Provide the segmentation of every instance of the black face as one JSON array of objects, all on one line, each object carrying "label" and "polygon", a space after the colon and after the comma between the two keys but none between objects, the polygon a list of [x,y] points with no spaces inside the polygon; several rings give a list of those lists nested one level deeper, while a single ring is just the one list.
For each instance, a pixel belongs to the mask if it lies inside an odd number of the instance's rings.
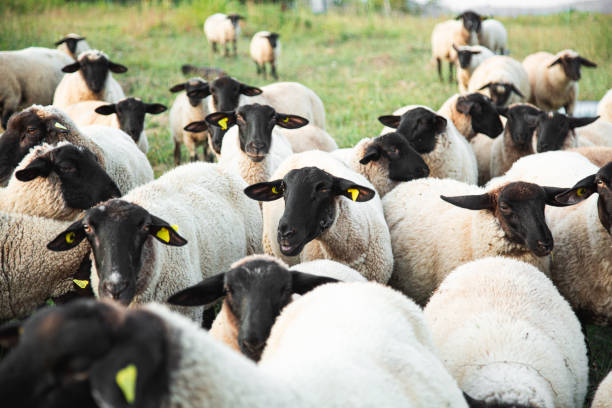
[{"label": "black face", "polygon": [[239,106],[239,99],[241,94],[248,96],[253,96],[263,93],[260,89],[243,84],[230,77],[220,77],[210,83],[210,94],[212,94],[213,101],[213,105],[217,111],[233,111]]},{"label": "black face", "polygon": [[139,99],[130,97],[122,100],[114,104],[104,105],[95,109],[97,113],[105,115],[116,114],[120,125],[121,130],[125,132],[137,143],[144,128],[145,113],[155,114],[162,113],[167,109],[164,105],[158,104],[150,104],[144,103]]},{"label": "black face", "polygon": [[237,14],[231,14],[227,16],[230,21],[231,21],[233,26],[236,27],[238,26],[239,22],[240,19],[244,19],[243,17]]},{"label": "black face", "polygon": [[[168,392],[168,376],[169,366],[165,326],[159,318],[146,311],[124,311],[115,306],[91,300],[77,300],[65,305],[41,310],[26,321],[16,346],[0,364],[0,379],[3,385],[0,389],[0,397],[6,406],[33,407],[97,407],[101,406],[130,407],[124,396],[125,388],[131,388],[135,395],[134,406],[157,406]],[[124,385],[123,391],[114,379],[118,373],[130,364],[134,365],[137,371],[135,384]],[[0,328],[0,338],[5,333]]]},{"label": "black face", "polygon": [[495,82],[491,82],[478,89],[481,90],[488,88],[491,100],[498,107],[502,107],[506,105],[512,93],[516,94],[522,98],[525,96],[512,84],[508,83]]},{"label": "black face", "polygon": [[270,33],[267,37],[270,44],[270,45],[273,49],[276,48],[279,36],[281,35],[277,33]]},{"label": "black face", "polygon": [[21,170],[17,171],[15,175],[18,180],[25,182],[32,180],[38,177],[47,177],[53,172],[59,177],[62,194],[66,205],[71,208],[82,209],[87,209],[98,203],[114,197],[120,197],[121,193],[114,182],[99,164],[96,157],[92,152],[85,148],[72,145],[65,145],[46,153],[32,161],[28,166]]},{"label": "black face", "polygon": [[56,42],[55,45],[58,46],[63,43],[65,43],[70,52],[73,54],[76,52],[77,45],[79,41],[84,40],[85,40],[85,37],[66,37]]},{"label": "black face", "polygon": [[475,12],[469,11],[465,11],[455,19],[462,19],[463,25],[468,32],[474,32],[479,33],[481,28],[481,16]]},{"label": "black face", "polygon": [[108,60],[104,55],[95,54],[91,53],[84,56],[82,54],[78,61],[72,64],[65,66],[62,70],[63,72],[70,73],[81,70],[81,74],[88,87],[92,92],[97,93],[101,92],[104,87],[109,71],[116,73],[123,73],[127,71],[126,67]]},{"label": "black face", "polygon": [[551,67],[558,64],[561,65],[563,70],[565,74],[570,80],[577,81],[581,78],[581,66],[584,66],[593,68],[597,66],[596,64],[590,61],[585,58],[579,56],[575,57],[571,57],[566,55],[559,58],[554,61],[554,62],[548,66]]},{"label": "black face", "polygon": [[254,200],[269,201],[285,197],[285,209],[278,226],[277,239],[282,253],[286,256],[295,256],[299,254],[307,243],[318,237],[334,223],[336,216],[336,197],[342,195],[355,201],[367,201],[374,197],[375,193],[372,189],[358,185],[348,180],[336,177],[316,167],[307,167],[292,170],[281,180],[251,185],[245,189],[245,194]]},{"label": "black face", "polygon": [[392,181],[407,181],[429,176],[429,169],[427,165],[420,155],[414,150],[401,134],[395,132],[383,135],[376,138],[372,141],[365,151],[360,163],[364,165],[372,161],[387,160],[389,177]]},{"label": "black face", "polygon": [[517,104],[507,108],[498,108],[499,113],[507,118],[506,126],[515,145],[520,146],[529,146],[531,143],[533,135],[538,125],[538,117],[542,111],[530,105],[524,104]]},{"label": "black face", "polygon": [[489,98],[479,93],[473,93],[459,97],[457,101],[456,107],[459,112],[471,116],[471,123],[474,133],[481,133],[493,138],[499,135],[503,130],[503,126],[496,109]]},{"label": "black face", "polygon": [[398,129],[397,132],[403,135],[414,149],[420,154],[424,154],[429,153],[434,150],[437,142],[437,136],[445,130],[447,123],[446,119],[427,109],[419,107],[408,111],[400,116],[382,116],[378,119],[383,125]]},{"label": "black face", "polygon": [[534,408],[529,406],[521,404],[517,404],[500,402],[488,402],[481,400],[477,400],[472,398],[464,392],[464,397],[467,403],[469,408]]},{"label": "black face", "polygon": [[188,98],[189,102],[192,107],[195,107],[199,105],[203,99],[210,95],[209,84],[205,81],[198,77],[194,77],[185,82],[175,85],[171,89],[170,87],[170,92],[176,93],[184,90]]},{"label": "black face", "polygon": [[0,184],[6,183],[10,177],[13,171],[31,148],[44,142],[55,144],[63,139],[62,135],[68,133],[66,127],[59,121],[51,117],[43,120],[31,109],[27,109],[11,117],[6,130],[0,137]]},{"label": "black face", "polygon": [[225,129],[218,126],[208,126],[206,120],[189,123],[183,130],[196,133],[207,132],[208,136],[210,139],[213,149],[217,154],[221,154],[222,141],[229,128],[226,124]]},{"label": "black face", "polygon": [[143,263],[143,247],[145,243],[151,236],[163,243],[168,245],[181,246],[187,243],[167,222],[151,214],[143,208],[135,204],[117,199],[113,199],[88,210],[82,219],[72,224],[46,247],[58,251],[71,249],[78,245],[82,239],[87,238],[92,249],[99,278],[99,285],[98,289],[100,297],[110,297],[126,305],[130,303],[141,285],[139,273]]},{"label": "black face", "polygon": [[307,274],[295,271],[291,271],[276,262],[266,259],[257,259],[243,263],[226,273],[211,277],[192,287],[186,289],[172,296],[168,302],[172,304],[188,306],[203,305],[211,303],[225,295],[225,302],[224,307],[228,307],[238,323],[238,343],[243,354],[256,361],[259,360],[275,320],[284,308],[290,301],[293,293],[304,294],[319,285],[336,281],[336,279]]},{"label": "black face", "polygon": [[541,113],[538,117],[538,124],[536,133],[537,139],[537,152],[544,152],[562,149],[567,139],[571,135],[571,131],[577,127],[588,125],[598,119],[598,117],[585,117],[581,118],[569,117],[563,114],[557,112]]},{"label": "black face", "polygon": [[473,55],[481,53],[481,51],[476,51],[461,49],[457,48],[453,43],[453,47],[457,53],[458,57],[459,63],[462,69],[466,69],[470,65],[472,58]]}]

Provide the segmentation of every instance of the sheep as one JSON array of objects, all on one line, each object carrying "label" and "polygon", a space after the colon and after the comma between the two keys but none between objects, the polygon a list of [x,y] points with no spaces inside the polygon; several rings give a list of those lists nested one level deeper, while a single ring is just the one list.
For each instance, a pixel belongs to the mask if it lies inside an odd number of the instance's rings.
[{"label": "sheep", "polygon": [[612,160],[612,147],[594,146],[587,147],[580,147],[567,149],[567,151],[576,152],[587,158],[590,161],[597,167],[602,167]]},{"label": "sheep", "polygon": [[250,54],[257,67],[257,74],[263,74],[263,77],[266,78],[266,71],[265,64],[269,62],[271,74],[274,79],[278,80],[278,76],[276,70],[276,64],[280,55],[281,47],[279,39],[280,34],[267,31],[260,31],[253,35],[250,45]]},{"label": "sheep", "polygon": [[530,81],[526,70],[520,62],[510,57],[497,55],[483,61],[473,72],[468,84],[468,92],[480,92],[490,97],[496,106],[505,107],[515,103],[529,100],[531,93]]},{"label": "sheep", "polygon": [[[576,129],[576,133],[580,142],[581,139],[586,144],[591,143],[596,146],[601,146],[612,147],[612,123],[602,119],[598,119],[589,124]],[[578,118],[583,120],[588,118]]]},{"label": "sheep", "polygon": [[473,406],[564,408],[583,407],[588,383],[588,360],[586,346],[580,323],[566,301],[559,293],[550,280],[535,267],[524,262],[504,257],[495,257],[476,260],[459,266],[443,281],[425,308],[424,313],[442,361],[466,394],[483,404]]},{"label": "sheep", "polygon": [[600,383],[594,396],[591,408],[607,408],[612,400],[612,371],[610,371],[606,377]]},{"label": "sheep", "polygon": [[601,119],[612,123],[612,89],[609,89],[603,97],[598,104],[597,110],[597,114],[599,115]]},{"label": "sheep", "polygon": [[125,98],[124,92],[119,84],[112,76],[111,72],[118,73],[125,73],[127,68],[110,60],[106,54],[98,50],[89,50],[80,54],[76,62],[71,63],[63,67],[62,71],[66,73],[55,90],[53,98],[53,105],[62,109],[79,102],[89,100],[100,100],[112,103],[117,102]]},{"label": "sheep", "polygon": [[[471,260],[498,255],[512,257],[534,265],[546,273],[549,266],[549,255],[553,248],[553,238],[545,222],[544,205],[561,205],[554,198],[562,189],[521,182],[505,183],[499,187],[486,189],[452,180],[420,179],[401,184],[383,198],[384,215],[390,230],[394,259],[394,268],[389,284],[423,305],[446,276],[456,267]],[[440,239],[451,235],[453,239]]]},{"label": "sheep", "polygon": [[523,65],[528,74],[530,86],[532,91],[528,101],[546,111],[554,111],[564,106],[567,115],[572,115],[578,95],[578,81],[581,77],[580,66],[593,68],[598,65],[581,56],[574,50],[567,49],[559,52],[555,55],[545,52],[540,52],[529,55],[523,61]]},{"label": "sheep", "polygon": [[479,44],[498,54],[504,55],[508,49],[507,46],[507,32],[503,24],[497,20],[488,18],[482,21],[480,32],[478,34],[478,40]]},{"label": "sheep", "polygon": [[89,45],[85,40],[86,38],[74,33],[70,33],[63,38],[55,42],[57,49],[63,52],[69,56],[75,61],[82,52],[92,49]]},{"label": "sheep", "polygon": [[[431,39],[432,49],[432,57],[436,60],[440,82],[443,81],[442,74],[442,59],[449,61],[449,82],[453,81],[453,66],[457,58],[453,45],[461,46],[462,45],[478,45],[478,40],[477,36],[481,28],[481,16],[471,11],[466,11],[458,16],[453,20],[449,20],[436,24],[433,30]],[[455,20],[462,20],[461,22]]]},{"label": "sheep", "polygon": [[121,129],[131,137],[143,153],[147,153],[148,149],[148,140],[144,128],[145,113],[154,114],[158,114],[167,110],[166,106],[156,103],[151,104],[142,102],[142,99],[130,97],[111,104],[103,101],[83,101],[69,106],[65,109],[65,113],[72,118],[77,125],[82,126],[96,124]]},{"label": "sheep", "polygon": [[265,253],[281,258],[290,265],[317,259],[330,259],[344,264],[358,271],[368,279],[383,283],[387,282],[391,274],[393,264],[389,231],[383,215],[380,200],[375,194],[373,187],[364,177],[353,171],[328,153],[317,151],[310,151],[291,155],[276,170],[269,181],[252,185],[244,191],[253,200],[263,201],[263,229],[262,242]]},{"label": "sheep", "polygon": [[[538,153],[554,150],[563,150],[576,147],[588,147],[598,143],[593,142],[601,142],[605,143],[606,139],[605,134],[601,136],[596,124],[587,126],[597,120],[597,117],[592,117],[576,118],[556,112],[550,112],[546,113],[542,112],[537,116],[537,127],[535,135],[532,141],[533,147]],[[576,129],[583,126],[585,130],[590,126],[592,130],[582,134]],[[605,121],[603,125],[608,125]],[[596,129],[591,127],[595,125]],[[612,129],[607,129],[608,131],[612,131]],[[612,143],[612,136],[610,140]]]},{"label": "sheep", "polygon": [[319,150],[327,152],[331,152],[337,150],[338,148],[336,141],[326,131],[319,127],[310,123],[296,130],[286,130],[283,128],[277,128],[276,130],[285,137],[290,144],[293,152],[298,153],[310,150]]},{"label": "sheep", "polygon": [[217,13],[210,16],[205,20],[203,28],[208,41],[211,44],[213,53],[217,53],[217,44],[223,45],[225,50],[225,57],[229,56],[229,52],[227,44],[232,41],[233,45],[234,56],[237,56],[237,39],[241,32],[239,19],[240,20],[245,18],[237,14],[232,14],[228,15],[221,13]]},{"label": "sheep", "polygon": [[86,147],[95,154],[100,164],[115,182],[121,192],[125,193],[138,185],[143,184],[153,179],[153,171],[145,155],[137,147],[129,136],[120,130],[98,125],[87,126],[79,129],[71,119],[62,111],[53,106],[45,106],[33,105],[33,106],[13,116],[8,124],[8,128],[0,138],[0,184],[5,184],[15,168],[32,147],[43,143],[56,144],[64,139],[74,145]]},{"label": "sheep", "polygon": [[381,198],[401,182],[429,176],[429,168],[421,156],[410,145],[400,133],[392,132],[373,138],[365,138],[358,142],[353,148],[336,150],[331,155],[343,162],[354,171],[364,176],[375,188]]},{"label": "sheep", "polygon": [[452,122],[437,114],[426,106],[410,105],[395,111],[393,115],[382,116],[377,119],[386,126],[380,134],[386,133],[395,129],[406,138],[411,145],[423,158],[430,170],[430,176],[438,178],[451,178],[469,183],[476,184],[478,177],[478,169],[474,153],[466,139],[459,133]]},{"label": "sheep", "polygon": [[[286,308],[272,331],[271,339],[279,346],[274,350],[267,349],[258,365],[213,340],[209,334],[184,317],[156,303],[130,309],[122,308],[113,303],[83,299],[60,307],[43,309],[22,325],[16,324],[1,328],[0,337],[4,344],[17,344],[0,365],[0,377],[5,385],[0,391],[0,398],[11,406],[155,406],[164,408],[227,407],[283,407],[348,406],[355,407],[394,406],[419,407],[423,406],[468,407],[459,388],[437,357],[421,311],[415,304],[389,288],[371,283],[344,283],[319,287]],[[31,389],[43,389],[49,381],[55,384],[52,393],[33,393]],[[87,362],[75,366],[72,361]],[[32,352],[41,357],[33,360]]]},{"label": "sheep", "polygon": [[6,130],[8,119],[12,114],[33,104],[42,104],[46,105],[52,103],[55,90],[63,76],[62,67],[73,62],[71,58],[59,51],[40,47],[32,47],[15,51],[0,51],[0,125]]},{"label": "sheep", "polygon": [[462,46],[458,47],[453,43],[453,48],[457,54],[459,65],[457,68],[457,78],[460,92],[463,93],[467,92],[469,81],[474,70],[485,60],[495,55],[491,50],[486,47],[480,45],[470,46]]},{"label": "sheep", "polygon": [[207,80],[213,80],[219,77],[223,76],[227,76],[226,72],[218,68],[214,67],[198,67],[193,65],[187,64],[181,65],[181,72],[185,75],[195,74]]}]

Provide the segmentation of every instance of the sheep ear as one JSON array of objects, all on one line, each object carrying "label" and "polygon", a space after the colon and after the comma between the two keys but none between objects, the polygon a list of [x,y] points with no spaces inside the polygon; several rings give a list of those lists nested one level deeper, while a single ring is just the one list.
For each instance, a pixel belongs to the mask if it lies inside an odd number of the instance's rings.
[{"label": "sheep ear", "polygon": [[39,157],[27,165],[24,169],[18,170],[15,174],[15,176],[19,181],[26,182],[30,181],[38,177],[48,177],[54,165],[47,158]]},{"label": "sheep ear", "polygon": [[571,205],[576,204],[587,199],[591,195],[597,191],[595,180],[596,176],[597,175],[593,174],[581,180],[572,187],[561,192],[557,194],[554,198],[555,202],[567,205]]},{"label": "sheep ear", "polygon": [[175,85],[170,88],[169,91],[173,93],[174,93],[185,90],[186,83],[182,83]]},{"label": "sheep ear", "polygon": [[197,284],[180,291],[171,296],[167,301],[170,304],[184,306],[200,306],[209,304],[226,295],[225,294],[224,286],[225,272],[207,278]]},{"label": "sheep ear", "polygon": [[559,207],[564,207],[572,204],[565,202],[563,202],[556,200],[556,196],[568,190],[564,188],[554,187],[541,186],[546,195],[545,202],[548,205]]},{"label": "sheep ear", "polygon": [[379,146],[378,145],[373,143],[374,144],[370,144],[366,150],[363,157],[360,159],[359,163],[363,165],[364,165],[372,161],[376,161],[380,159],[381,155]]},{"label": "sheep ear", "polygon": [[548,68],[550,68],[557,64],[560,64],[562,62],[562,58],[560,57],[558,58],[550,64],[549,64]]},{"label": "sheep ear", "polygon": [[151,104],[145,104],[145,112],[151,114],[159,114],[167,110],[167,108],[165,105],[157,103],[153,103]]},{"label": "sheep ear", "polygon": [[62,68],[62,72],[67,73],[72,73],[78,71],[80,68],[80,64],[77,60],[77,62],[67,65]]},{"label": "sheep ear", "polygon": [[225,131],[232,126],[236,124],[236,115],[234,111],[229,112],[215,112],[208,115],[205,119],[208,125],[220,128]]},{"label": "sheep ear", "polygon": [[393,115],[386,115],[382,116],[378,117],[379,122],[385,126],[396,129],[398,128],[401,120],[401,116]]},{"label": "sheep ear", "polygon": [[515,84],[508,84],[510,91],[513,92],[522,98],[525,98],[523,94],[513,85]]},{"label": "sheep ear", "polygon": [[69,226],[66,230],[62,232],[53,240],[47,244],[47,249],[54,251],[63,251],[71,249],[77,246],[86,236],[85,232],[84,232],[82,220],[78,220]]},{"label": "sheep ear", "polygon": [[470,195],[449,197],[441,195],[440,198],[445,201],[453,205],[463,208],[473,210],[493,209],[494,205],[488,192],[480,195]]},{"label": "sheep ear", "polygon": [[69,39],[66,37],[64,38],[63,38],[59,40],[54,43],[55,46],[58,46],[63,43],[67,41]]},{"label": "sheep ear", "polygon": [[257,183],[249,186],[245,188],[244,193],[250,198],[254,200],[261,201],[271,201],[276,200],[284,196],[283,179],[279,179],[274,181]]},{"label": "sheep ear", "polygon": [[479,88],[478,90],[483,90],[487,88],[490,88],[492,84],[490,83],[488,83],[484,85]]},{"label": "sheep ear", "polygon": [[95,109],[95,112],[102,115],[108,115],[115,114],[116,112],[116,104],[107,104],[109,105],[104,105],[100,106]]},{"label": "sheep ear", "polygon": [[593,68],[597,67],[597,64],[585,58],[581,57],[579,57],[580,64],[584,66]]},{"label": "sheep ear", "polygon": [[568,118],[569,122],[569,128],[572,129],[579,127],[585,126],[594,122],[600,117],[598,116],[594,116],[596,117],[580,117],[582,118],[570,117]]},{"label": "sheep ear", "polygon": [[334,177],[334,191],[335,195],[341,195],[352,200],[356,202],[363,202],[371,200],[376,194],[375,190],[371,189],[367,187],[356,184],[352,181],[346,179]]},{"label": "sheep ear", "polygon": [[254,87],[240,83],[240,93],[241,93],[247,96],[255,96],[260,94],[263,92],[260,88]]},{"label": "sheep ear", "polygon": [[187,131],[196,133],[206,131],[208,128],[206,121],[196,121],[190,123],[184,127],[184,130]]},{"label": "sheep ear", "polygon": [[292,292],[302,295],[312,290],[318,286],[328,283],[340,282],[339,280],[334,278],[323,276],[319,276],[311,274],[299,272],[300,271],[291,271],[292,281]]},{"label": "sheep ear", "polygon": [[47,119],[46,120],[46,126],[47,132],[51,135],[55,137],[58,137],[60,133],[61,134],[67,134],[69,133],[69,129],[63,124],[58,120],[54,117],[52,116]]},{"label": "sheep ear", "polygon": [[302,117],[295,115],[286,114],[280,113],[276,113],[275,117],[276,119],[276,125],[288,129],[296,129],[308,125],[309,121]]},{"label": "sheep ear", "polygon": [[5,324],[0,327],[0,346],[7,348],[11,348],[15,346],[18,342],[22,331],[22,323],[18,321],[13,321]]},{"label": "sheep ear", "polygon": [[206,84],[198,87],[187,92],[187,96],[192,98],[196,98],[203,99],[207,97],[211,94],[209,86],[207,82]]},{"label": "sheep ear", "polygon": [[167,245],[176,246],[183,246],[187,244],[187,240],[178,234],[178,226],[174,225],[171,226],[170,224],[160,218],[150,214],[151,220],[149,226],[149,234],[156,238],[160,242]]},{"label": "sheep ear", "polygon": [[469,52],[473,55],[480,54],[481,52],[481,50],[477,50],[475,51],[471,51]]},{"label": "sheep ear", "polygon": [[434,122],[436,133],[440,133],[444,131],[446,129],[447,125],[447,121],[444,117],[437,115],[435,116]]},{"label": "sheep ear", "polygon": [[471,101],[464,97],[459,97],[456,104],[456,108],[458,112],[468,115],[470,111],[475,102]]},{"label": "sheep ear", "polygon": [[115,63],[111,61],[109,61],[108,66],[110,71],[114,72],[115,73],[124,73],[128,71],[128,68],[123,65]]},{"label": "sheep ear", "polygon": [[464,392],[463,395],[466,402],[469,408],[487,408],[487,404],[486,402],[474,399]]}]

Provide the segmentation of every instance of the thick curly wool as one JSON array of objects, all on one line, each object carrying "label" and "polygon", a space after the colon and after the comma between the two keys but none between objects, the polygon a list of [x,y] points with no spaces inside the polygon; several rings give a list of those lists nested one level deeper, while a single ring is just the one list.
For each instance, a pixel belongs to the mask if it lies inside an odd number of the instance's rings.
[{"label": "thick curly wool", "polygon": [[602,381],[599,385],[596,392],[592,403],[591,408],[609,408],[609,405],[612,400],[612,370]]},{"label": "thick curly wool", "polygon": [[479,51],[479,53],[471,55],[470,65],[464,69],[459,63],[457,66],[457,78],[460,92],[463,93],[467,92],[469,81],[475,69],[485,60],[495,55],[491,49],[481,45],[476,45],[472,46],[465,46],[457,47],[461,50]]},{"label": "thick curly wool", "polygon": [[431,39],[432,51],[432,55],[433,59],[441,59],[453,62],[457,60],[457,54],[452,45],[460,46],[463,45],[477,45],[478,41],[476,33],[466,31],[461,20],[448,20],[435,25],[433,30]]},{"label": "thick curly wool", "polygon": [[600,118],[609,122],[612,122],[612,88],[606,92],[606,93],[602,98],[599,103],[597,109],[597,113],[600,117]]},{"label": "thick curly wool", "polygon": [[544,272],[548,271],[549,257],[537,257],[524,246],[509,241],[498,220],[491,211],[485,210],[474,211],[457,207],[440,199],[440,195],[451,196],[475,194],[483,194],[487,190],[450,179],[442,180],[429,178],[411,181],[401,184],[384,197],[383,206],[386,220],[389,226],[394,257],[394,269],[389,284],[421,304],[425,304],[427,300],[448,274],[458,266],[469,261],[489,256],[503,255],[524,261],[533,265]]},{"label": "thick curly wool", "polygon": [[[366,202],[354,202],[343,196],[336,196],[335,201],[335,219],[332,225],[318,237],[307,244],[298,256],[289,258],[282,255],[277,240],[277,228],[285,206],[284,199],[263,203],[263,231],[262,244],[266,253],[285,260],[289,265],[320,259],[330,259],[344,264],[358,271],[369,280],[386,283],[391,275],[393,260],[389,231],[384,219],[381,202],[378,196]],[[337,177],[341,177],[370,188],[374,188],[363,176],[354,172],[328,153],[317,151],[310,151],[292,155],[283,162],[270,178],[271,180],[280,179],[291,170],[311,166],[317,167]]]},{"label": "thick curly wool", "polygon": [[507,50],[507,32],[503,24],[497,20],[489,18],[481,22],[481,29],[478,35],[478,43],[497,54],[505,54]]},{"label": "thick curly wool", "polygon": [[69,223],[50,219],[19,214],[0,212],[0,235],[1,239],[0,274],[0,320],[7,320],[25,317],[51,297],[58,297],[70,291],[73,287],[73,277],[86,257],[89,250],[88,244],[83,243],[70,252],[58,253],[47,250],[46,245],[48,241],[65,229]]},{"label": "thick curly wool", "polygon": [[[180,290],[196,284],[205,278],[226,270],[234,260],[261,251],[261,217],[258,205],[242,193],[247,184],[236,175],[216,164],[192,163],[178,167],[152,182],[131,191],[120,199],[142,206],[152,214],[178,226],[179,234],[189,242],[186,246],[178,247],[165,245],[150,237],[145,241],[142,254],[142,265],[136,285],[136,295],[131,303],[145,303],[153,301],[164,301]],[[176,309],[196,320],[200,320],[203,308],[177,307]],[[97,272],[92,274],[92,287],[97,296],[99,280]]]},{"label": "thick curly wool", "polygon": [[[89,100],[99,100],[114,103],[126,97],[120,85],[112,76],[109,70],[103,89],[98,93],[92,92],[87,85],[83,77],[81,68],[78,71],[65,74],[55,90],[53,98],[53,105],[62,109],[79,102]],[[107,55],[101,51],[97,50],[88,50],[78,55],[78,61],[91,60],[95,60],[104,57],[108,59]]]},{"label": "thick curly wool", "polygon": [[458,267],[442,283],[425,308],[425,317],[442,360],[464,391],[473,398],[492,403],[518,404],[536,408],[574,408],[583,406],[588,380],[588,362],[585,343],[580,324],[566,301],[558,292],[550,280],[531,265],[510,258],[496,257],[477,260]]},{"label": "thick curly wool", "polygon": [[[193,122],[204,120],[209,112],[207,105],[207,100],[212,98],[208,97],[201,100],[197,106],[193,107],[189,102],[189,98],[185,92],[181,92],[177,96],[169,112],[169,119],[171,138],[174,143],[185,144],[190,157],[194,157],[198,146],[209,142],[208,132],[189,132],[184,130],[184,127]],[[209,150],[219,157],[212,147]]]},{"label": "thick curly wool", "polygon": [[319,150],[329,152],[335,151],[338,147],[335,140],[324,130],[315,125],[310,124],[296,129],[285,129],[278,126],[274,129],[284,136],[290,144],[293,152],[298,153],[310,150]]},{"label": "thick curly wool", "polygon": [[524,99],[512,91],[510,96],[504,106],[508,106],[514,103],[530,100],[531,91],[530,80],[527,71],[520,62],[510,57],[497,55],[487,59],[480,64],[472,74],[468,84],[468,92],[479,92],[490,97],[490,91],[488,88],[480,90],[481,87],[489,83],[499,83],[512,84],[524,95]]}]

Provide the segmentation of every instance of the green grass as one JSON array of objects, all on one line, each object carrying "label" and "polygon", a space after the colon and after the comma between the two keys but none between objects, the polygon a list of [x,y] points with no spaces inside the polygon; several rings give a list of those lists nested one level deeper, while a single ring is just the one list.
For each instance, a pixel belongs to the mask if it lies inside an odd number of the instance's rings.
[{"label": "green grass", "polygon": [[[457,90],[456,84],[440,83],[430,55],[430,37],[434,24],[444,20],[406,15],[386,17],[366,13],[364,7],[316,16],[301,8],[280,12],[278,5],[243,4],[237,1],[211,0],[196,2],[148,1],[119,5],[108,2],[62,4],[60,0],[33,1],[13,1],[0,6],[4,22],[0,27],[0,49],[16,49],[34,45],[51,47],[53,42],[70,31],[85,35],[89,44],[108,53],[113,60],[129,67],[128,73],[115,76],[124,88],[126,95],[137,96],[148,102],[159,102],[171,106],[174,96],[167,89],[185,80],[179,68],[185,63],[222,68],[246,84],[261,86],[269,82],[257,77],[254,64],[248,57],[248,40],[254,32],[264,29],[281,32],[282,50],[279,71],[281,80],[301,82],[314,90],[323,99],[327,113],[327,129],[342,147],[349,146],[362,138],[379,134],[381,127],[376,118],[406,104],[424,104],[436,109]],[[571,12],[557,15],[500,19],[508,28],[511,56],[520,60],[530,53],[542,50],[553,52],[566,48],[572,48],[599,64],[597,69],[584,69],[580,87],[580,99],[599,100],[612,84],[612,34],[612,16]],[[215,12],[238,12],[247,17],[239,43],[239,58],[213,56],[202,32],[203,19]],[[167,113],[148,118],[149,158],[158,176],[173,165]],[[594,384],[612,367],[612,331],[588,327],[592,356],[591,379]],[[7,4],[22,4],[16,9],[11,9]]]}]

